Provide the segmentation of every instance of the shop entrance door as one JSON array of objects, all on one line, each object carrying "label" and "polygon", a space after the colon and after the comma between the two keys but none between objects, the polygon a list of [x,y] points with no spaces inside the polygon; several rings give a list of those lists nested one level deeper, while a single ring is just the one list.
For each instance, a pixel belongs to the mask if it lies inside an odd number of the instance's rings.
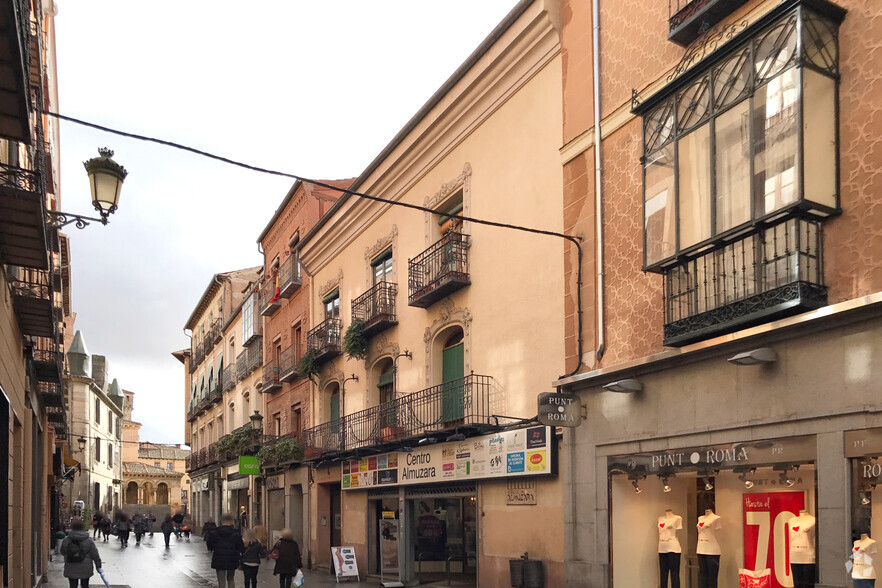
[{"label": "shop entrance door", "polygon": [[338,546],[342,546],[342,528],[341,489],[340,485],[332,485],[330,489],[330,507],[331,519],[330,523],[331,529],[330,537],[331,541],[328,552],[330,553],[330,547]]},{"label": "shop entrance door", "polygon": [[287,512],[287,517],[289,521],[288,525],[292,532],[295,540],[300,546],[304,546],[303,533],[303,523],[304,519],[303,512],[303,500],[304,498],[301,485],[291,485],[290,490]]},{"label": "shop entrance door", "polygon": [[416,498],[412,500],[413,506],[413,522],[410,535],[414,546],[414,570],[420,583],[445,581],[449,578],[458,585],[477,585],[477,519],[476,496],[461,496]]},{"label": "shop entrance door", "polygon": [[268,491],[268,508],[267,517],[269,528],[269,532],[272,545],[279,538],[281,530],[286,527],[285,516],[285,502],[284,489],[276,489]]}]

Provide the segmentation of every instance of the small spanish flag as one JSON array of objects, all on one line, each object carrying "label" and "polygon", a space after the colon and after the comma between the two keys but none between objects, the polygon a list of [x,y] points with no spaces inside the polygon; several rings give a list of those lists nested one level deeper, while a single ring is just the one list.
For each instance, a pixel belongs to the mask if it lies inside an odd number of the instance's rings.
[{"label": "small spanish flag", "polygon": [[276,273],[275,278],[275,289],[274,296],[271,301],[270,303],[274,303],[280,299],[280,290],[279,277],[278,273]]}]

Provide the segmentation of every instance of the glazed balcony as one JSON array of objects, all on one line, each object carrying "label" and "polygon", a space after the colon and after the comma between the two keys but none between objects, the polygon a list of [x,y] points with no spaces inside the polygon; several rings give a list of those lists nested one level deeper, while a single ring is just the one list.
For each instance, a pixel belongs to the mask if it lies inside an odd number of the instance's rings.
[{"label": "glazed balcony", "polygon": [[682,46],[687,46],[746,2],[746,0],[669,0],[669,31],[668,40]]},{"label": "glazed balcony", "polygon": [[260,315],[265,317],[274,315],[281,305],[281,298],[277,293],[277,283],[275,277],[269,277],[261,287],[259,291],[259,307]]},{"label": "glazed balcony", "polygon": [[364,324],[363,328],[365,337],[371,337],[398,324],[396,310],[397,284],[386,282],[379,282],[369,290],[351,302],[353,321],[362,321]]},{"label": "glazed balcony", "polygon": [[696,256],[664,270],[664,305],[665,319],[663,344],[667,346],[681,346],[824,306],[827,302],[827,288],[823,282],[823,249],[822,226],[818,221],[799,218],[788,218],[760,228],[757,232],[702,252]]},{"label": "glazed balcony", "polygon": [[307,339],[307,345],[308,349],[314,351],[316,355],[315,360],[316,364],[324,363],[341,354],[341,343],[342,321],[339,319],[327,319],[308,332]]},{"label": "glazed balcony", "polygon": [[303,431],[301,437],[307,460],[336,459],[346,453],[370,451],[381,452],[414,445],[418,440],[427,437],[443,442],[450,433],[477,434],[491,430],[498,424],[492,414],[490,399],[494,386],[493,377],[472,374],[468,376],[403,396],[392,401],[359,411]]},{"label": "glazed balcony", "polygon": [[470,236],[451,231],[428,249],[409,261],[408,266],[409,305],[422,308],[427,308],[439,300],[470,284],[468,261],[468,250],[470,246]]},{"label": "glazed balcony", "polygon": [[286,382],[291,382],[295,380],[299,377],[298,370],[298,366],[300,358],[296,352],[297,350],[295,345],[292,345],[283,350],[280,357],[279,374],[281,381]]},{"label": "glazed balcony", "polygon": [[36,337],[31,339],[32,345],[32,364],[34,368],[34,374],[37,380],[41,382],[61,383],[63,374],[63,354],[60,346],[54,338],[44,337]]},{"label": "glazed balcony", "polygon": [[15,275],[11,280],[12,298],[14,311],[17,316],[22,334],[36,337],[55,338],[58,319],[54,304],[51,275],[47,270],[16,268]]},{"label": "glazed balcony", "polygon": [[300,288],[302,284],[299,260],[296,254],[291,254],[280,264],[279,271],[279,279],[280,297],[288,299]]},{"label": "glazed balcony", "polygon": [[263,365],[262,382],[263,387],[262,390],[265,393],[270,393],[281,389],[280,368],[275,359],[271,359],[270,361]]}]

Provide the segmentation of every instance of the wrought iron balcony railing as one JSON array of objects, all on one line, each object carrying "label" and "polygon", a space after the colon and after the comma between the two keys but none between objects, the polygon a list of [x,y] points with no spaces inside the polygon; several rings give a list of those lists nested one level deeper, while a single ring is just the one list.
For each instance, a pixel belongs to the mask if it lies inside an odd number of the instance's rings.
[{"label": "wrought iron balcony railing", "polygon": [[416,438],[429,437],[456,430],[464,432],[483,432],[497,425],[491,409],[491,398],[494,382],[492,377],[472,374],[461,379],[455,380],[400,397],[365,410],[359,411],[303,431],[301,438],[307,460],[325,459],[361,449],[372,448],[376,450],[407,442]]},{"label": "wrought iron balcony railing", "polygon": [[54,338],[57,330],[58,317],[56,313],[52,287],[52,272],[47,270],[16,268],[15,275],[11,280],[13,307],[14,311],[18,318],[22,334],[38,337]]},{"label": "wrought iron balcony railing", "polygon": [[193,471],[193,456],[191,452],[191,455],[186,456],[185,459],[185,471],[189,472]]},{"label": "wrought iron balcony railing", "polygon": [[761,228],[755,233],[725,244],[664,270],[664,345],[679,346],[728,333],[754,325],[826,305],[827,291],[823,278],[823,250],[822,225],[818,221],[799,218],[787,218]]},{"label": "wrought iron balcony railing", "polygon": [[295,345],[291,345],[283,350],[280,357],[279,374],[281,381],[285,382],[289,382],[293,381],[299,377],[298,370],[298,366],[300,358],[296,352],[298,347]]},{"label": "wrought iron balcony railing", "polygon": [[218,462],[218,457],[217,444],[213,443],[208,446],[206,454],[206,462],[202,465],[210,465]]},{"label": "wrought iron balcony railing", "polygon": [[364,321],[364,337],[371,337],[397,324],[396,306],[397,284],[383,281],[376,284],[371,289],[352,301],[351,305],[353,321]]},{"label": "wrought iron balcony railing", "polygon": [[262,379],[263,388],[262,389],[264,393],[272,392],[281,389],[280,370],[279,366],[275,359],[271,359],[263,366]]},{"label": "wrought iron balcony railing", "polygon": [[237,373],[238,381],[241,381],[250,376],[253,371],[257,369],[262,365],[263,355],[262,346],[258,344],[249,347],[238,355],[236,361]]},{"label": "wrought iron balcony railing", "polygon": [[275,276],[270,276],[260,288],[259,293],[259,307],[261,316],[271,316],[281,307],[281,297],[277,291],[277,280]]},{"label": "wrought iron balcony railing", "polygon": [[302,284],[299,260],[297,254],[291,254],[280,264],[279,271],[279,285],[280,291],[279,293],[282,298],[290,298]]},{"label": "wrought iron balcony railing", "polygon": [[40,381],[45,382],[61,383],[63,372],[63,355],[60,344],[54,338],[46,337],[31,337],[32,349],[32,359],[35,377]]},{"label": "wrought iron balcony railing", "polygon": [[468,250],[470,246],[470,236],[450,231],[436,243],[413,259],[408,261],[409,306],[425,308],[454,292],[470,284],[468,257]]},{"label": "wrought iron balcony railing", "polygon": [[315,360],[316,363],[323,363],[341,354],[341,343],[342,321],[339,319],[327,319],[308,332],[307,337],[307,345],[308,349],[314,351],[316,355]]},{"label": "wrought iron balcony railing", "polygon": [[216,404],[221,402],[223,393],[221,386],[219,382],[215,382],[215,384],[213,388],[209,390],[208,395],[208,399],[211,404]]},{"label": "wrought iron balcony railing", "polygon": [[740,6],[744,4],[747,0],[669,0],[669,34],[668,39],[682,46],[686,46],[722,20]]},{"label": "wrought iron balcony railing", "polygon": [[207,340],[211,342],[211,346],[217,343],[221,340],[223,336],[222,325],[222,320],[218,318],[210,325],[208,334],[207,335]]},{"label": "wrought iron balcony railing", "polygon": [[234,364],[224,367],[221,378],[222,382],[222,392],[225,393],[231,391],[235,386],[238,380],[237,377],[237,366],[234,362]]}]

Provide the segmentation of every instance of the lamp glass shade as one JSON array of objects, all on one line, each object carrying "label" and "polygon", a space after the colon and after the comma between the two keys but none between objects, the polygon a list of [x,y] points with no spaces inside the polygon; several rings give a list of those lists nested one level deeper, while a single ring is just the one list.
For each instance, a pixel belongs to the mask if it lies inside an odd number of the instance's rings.
[{"label": "lamp glass shade", "polygon": [[116,175],[102,171],[96,170],[89,174],[90,186],[92,198],[92,202],[96,210],[106,213],[114,212],[118,206],[120,192],[122,183],[122,179]]},{"label": "lamp glass shade", "polygon": [[260,430],[262,427],[263,416],[259,412],[255,410],[254,414],[250,418],[251,424],[253,429]]},{"label": "lamp glass shade", "polygon": [[86,439],[82,437],[78,438],[78,443],[80,451],[84,451],[86,443]]}]

